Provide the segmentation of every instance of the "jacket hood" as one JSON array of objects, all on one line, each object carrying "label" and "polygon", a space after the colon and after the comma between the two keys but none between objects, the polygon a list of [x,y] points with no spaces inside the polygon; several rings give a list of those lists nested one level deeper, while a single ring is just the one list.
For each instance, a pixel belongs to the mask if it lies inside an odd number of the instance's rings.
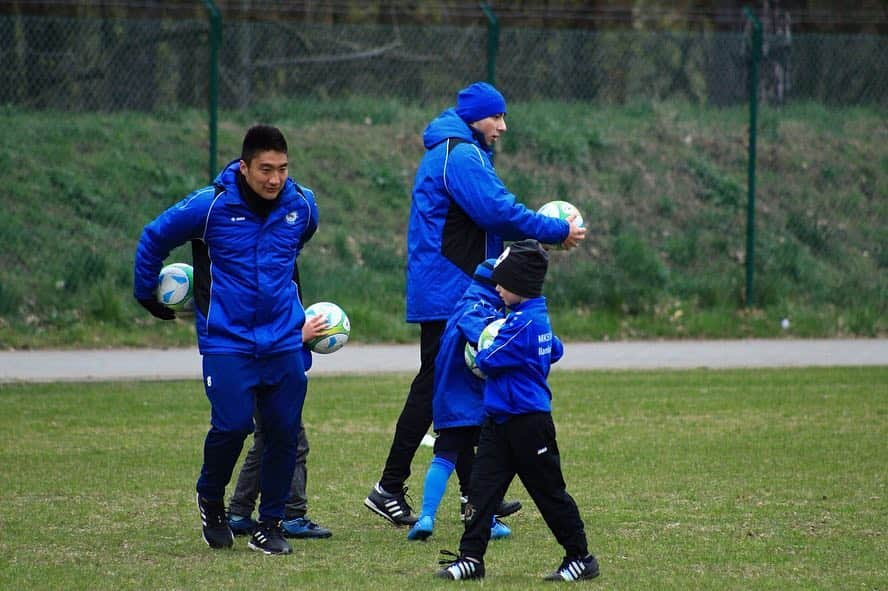
[{"label": "jacket hood", "polygon": [[448,138],[455,138],[481,145],[474,136],[471,128],[456,114],[455,109],[451,108],[444,111],[428,124],[423,134],[423,142],[426,149],[429,149]]},{"label": "jacket hood", "polygon": [[224,186],[225,188],[236,186],[236,182],[237,174],[240,169],[239,164],[241,159],[235,159],[223,168],[214,180],[212,184]]}]

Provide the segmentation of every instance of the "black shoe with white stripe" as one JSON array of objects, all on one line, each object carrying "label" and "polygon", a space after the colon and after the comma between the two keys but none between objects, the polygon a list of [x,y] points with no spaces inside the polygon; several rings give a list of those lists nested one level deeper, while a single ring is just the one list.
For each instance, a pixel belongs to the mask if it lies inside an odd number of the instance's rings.
[{"label": "black shoe with white stripe", "polygon": [[599,575],[599,568],[597,560],[594,556],[590,555],[584,558],[571,558],[565,557],[560,566],[555,572],[545,577],[544,580],[551,581],[566,581],[570,582],[574,581],[592,579]]},{"label": "black shoe with white stripe", "polygon": [[222,500],[209,500],[204,498],[198,492],[197,497],[197,503],[200,514],[202,525],[202,533],[204,541],[213,549],[229,548],[233,546],[233,535],[229,527],[228,521],[224,504]]},{"label": "black shoe with white stripe", "polygon": [[289,554],[293,551],[285,539],[281,528],[280,521],[274,520],[261,521],[248,542],[248,547],[253,550],[262,552],[270,555]]},{"label": "black shoe with white stripe", "polygon": [[403,526],[411,526],[417,521],[417,517],[412,514],[412,508],[407,502],[405,497],[408,489],[405,487],[398,493],[389,493],[382,489],[378,482],[371,491],[364,501],[366,507],[396,525]]},{"label": "black shoe with white stripe", "polygon": [[462,555],[458,555],[452,552],[445,550],[441,550],[440,554],[448,558],[443,558],[439,560],[439,565],[448,565],[436,573],[436,577],[448,580],[456,580],[479,579],[484,578],[485,572],[484,565],[482,561]]}]

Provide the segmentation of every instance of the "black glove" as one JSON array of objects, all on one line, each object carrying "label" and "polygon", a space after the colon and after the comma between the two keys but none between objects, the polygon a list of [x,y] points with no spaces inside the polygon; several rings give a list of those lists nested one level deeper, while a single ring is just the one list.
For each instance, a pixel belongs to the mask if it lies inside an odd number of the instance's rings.
[{"label": "black glove", "polygon": [[154,298],[138,299],[139,303],[155,317],[162,320],[172,320],[176,318],[175,311],[159,302]]}]

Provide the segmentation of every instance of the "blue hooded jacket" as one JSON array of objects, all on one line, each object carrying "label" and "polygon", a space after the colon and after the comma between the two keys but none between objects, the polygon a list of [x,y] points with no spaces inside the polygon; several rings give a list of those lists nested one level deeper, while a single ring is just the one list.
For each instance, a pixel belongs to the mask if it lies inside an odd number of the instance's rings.
[{"label": "blue hooded jacket", "polygon": [[537,412],[551,412],[551,392],[547,380],[551,364],[559,360],[563,354],[563,346],[559,338],[553,334],[548,316],[545,297],[540,296],[513,306],[490,347],[478,353],[475,364],[487,375],[484,394],[485,413],[500,424],[512,416]]},{"label": "blue hooded jacket", "polygon": [[496,258],[503,251],[503,241],[534,238],[544,243],[561,243],[568,237],[569,224],[565,221],[541,215],[520,204],[499,179],[493,166],[490,150],[452,108],[443,112],[427,126],[423,136],[426,151],[415,177],[407,236],[406,318],[409,323],[448,319],[455,304],[468,286],[476,266],[488,258]]},{"label": "blue hooded jacket", "polygon": [[478,267],[474,278],[458,302],[442,334],[439,349],[435,362],[435,372],[433,406],[433,420],[435,430],[458,427],[481,425],[483,416],[483,401],[484,381],[471,372],[464,359],[464,351],[467,341],[476,344],[484,328],[491,322],[504,316],[503,303],[489,277],[496,259],[489,259]]},{"label": "blue hooded jacket", "polygon": [[266,219],[254,212],[241,196],[236,182],[240,160],[234,160],[220,173],[212,185],[196,190],[145,226],[136,250],[134,269],[134,296],[138,299],[154,297],[158,274],[164,261],[172,250],[188,241],[192,241],[195,288],[195,320],[199,350],[203,354],[269,355],[302,349],[301,329],[305,318],[294,277],[295,261],[301,250],[317,229],[318,212],[312,191],[287,178],[276,203]]}]

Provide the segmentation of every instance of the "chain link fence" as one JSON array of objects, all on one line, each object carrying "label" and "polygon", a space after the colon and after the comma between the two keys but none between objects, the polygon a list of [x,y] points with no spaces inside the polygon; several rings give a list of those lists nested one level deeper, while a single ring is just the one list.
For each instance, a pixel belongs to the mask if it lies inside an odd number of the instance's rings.
[{"label": "chain link fence", "polygon": [[[220,60],[219,106],[239,109],[273,97],[365,95],[371,97],[393,97],[422,104],[448,96],[468,81],[487,77],[487,27],[348,25],[318,25],[297,23],[227,22],[223,27]],[[110,20],[3,15],[0,19],[0,51],[5,66],[0,74],[0,103],[77,111],[155,110],[206,106],[208,91],[208,23],[201,20]],[[616,104],[642,100],[685,100],[704,105],[730,106],[747,102],[748,40],[744,33],[607,31],[540,29],[502,29],[495,80],[511,100],[551,99]],[[811,35],[766,35],[761,72],[762,98],[773,105],[806,100],[832,105],[888,104],[888,41],[881,36]]]}]

